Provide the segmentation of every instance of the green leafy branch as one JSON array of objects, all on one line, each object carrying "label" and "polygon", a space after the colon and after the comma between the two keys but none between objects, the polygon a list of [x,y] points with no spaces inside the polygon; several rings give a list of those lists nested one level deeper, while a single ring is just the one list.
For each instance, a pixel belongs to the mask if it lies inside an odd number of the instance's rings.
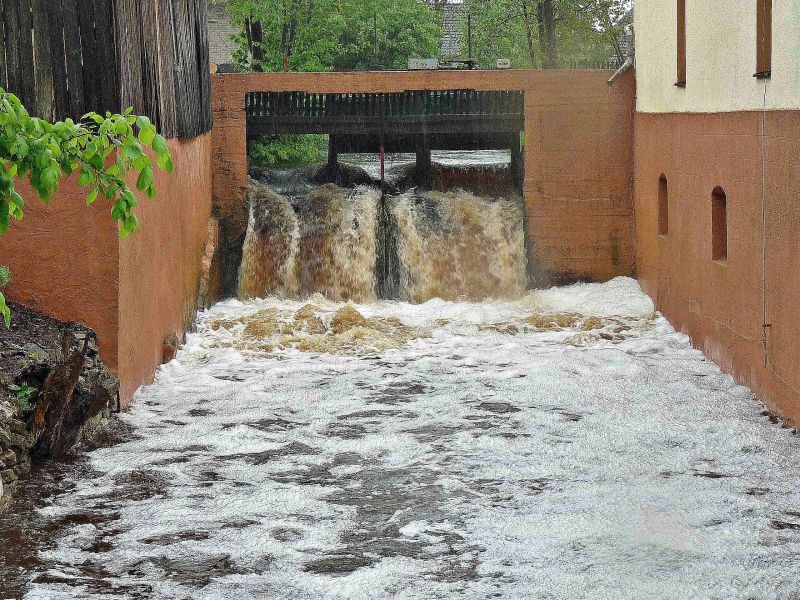
[{"label": "green leafy branch", "polygon": [[[155,166],[168,173],[173,172],[173,162],[166,141],[147,117],[134,115],[130,107],[122,114],[107,114],[88,113],[77,123],[70,119],[55,124],[31,116],[16,96],[0,88],[0,235],[7,231],[12,219],[21,220],[24,215],[24,200],[16,189],[15,181],[27,179],[38,196],[47,204],[55,196],[64,177],[77,176],[79,185],[86,188],[86,203],[91,206],[100,196],[111,203],[111,216],[119,225],[119,235],[124,240],[140,227],[134,211],[139,201],[127,183],[129,173],[137,174],[136,188],[152,199],[155,195],[153,159],[145,150],[150,147],[155,155]],[[0,315],[9,326],[10,312],[0,292]]]}]

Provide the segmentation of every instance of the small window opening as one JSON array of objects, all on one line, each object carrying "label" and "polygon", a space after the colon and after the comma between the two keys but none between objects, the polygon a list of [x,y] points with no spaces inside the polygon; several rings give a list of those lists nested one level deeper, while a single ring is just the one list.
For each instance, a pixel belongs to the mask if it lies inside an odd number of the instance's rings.
[{"label": "small window opening", "polygon": [[727,204],[727,197],[724,191],[721,187],[716,187],[712,194],[712,260],[723,261],[727,260],[728,252]]},{"label": "small window opening", "polygon": [[755,78],[768,78],[771,76],[772,64],[772,0],[756,0],[757,6],[757,61]]},{"label": "small window opening", "polygon": [[658,231],[660,235],[668,235],[669,231],[669,209],[668,184],[666,176],[662,174],[659,179],[658,188]]},{"label": "small window opening", "polygon": [[677,0],[677,75],[676,86],[681,87],[685,87],[687,78],[687,42],[686,19],[686,0]]}]

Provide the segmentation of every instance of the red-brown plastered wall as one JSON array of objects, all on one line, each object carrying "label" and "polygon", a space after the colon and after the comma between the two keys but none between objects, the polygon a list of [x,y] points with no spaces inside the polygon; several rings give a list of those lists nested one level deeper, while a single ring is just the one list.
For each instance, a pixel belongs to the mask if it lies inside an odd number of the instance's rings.
[{"label": "red-brown plastered wall", "polygon": [[[740,382],[752,388],[763,401],[789,420],[800,422],[800,276],[800,144],[800,111],[775,111],[764,114],[754,112],[711,114],[636,114],[635,173],[637,249],[637,271],[643,287],[656,301],[658,308],[703,351]],[[727,197],[728,260],[712,260],[712,192],[720,185]],[[668,181],[669,225],[668,235],[658,235],[658,179],[663,173]]]},{"label": "red-brown plastered wall", "polygon": [[175,165],[175,174],[156,173],[157,199],[140,198],[137,213],[142,224],[141,230],[127,240],[119,241],[116,226],[110,216],[110,205],[99,199],[91,208],[85,205],[86,192],[71,181],[66,182],[49,206],[40,202],[25,183],[18,186],[26,202],[25,218],[0,239],[0,263],[11,267],[14,280],[8,291],[9,298],[27,304],[61,319],[86,323],[96,331],[103,359],[121,378],[121,401],[126,405],[138,387],[151,381],[155,369],[161,364],[164,338],[171,335],[180,337],[193,320],[203,252],[208,233],[211,199],[211,134],[189,140],[169,142]]},{"label": "red-brown plastered wall", "polygon": [[57,196],[48,204],[42,203],[27,183],[18,183],[17,189],[25,200],[25,216],[21,222],[13,222],[8,232],[0,237],[0,264],[11,268],[13,283],[5,292],[9,299],[25,304],[63,320],[84,322],[96,331],[103,359],[110,368],[116,369],[118,361],[117,337],[119,310],[117,290],[119,283],[119,253],[117,229],[110,216],[110,206],[98,200],[92,207],[85,206],[86,191],[72,179],[64,182]]},{"label": "red-brown plastered wall", "polygon": [[535,262],[534,270],[541,285],[578,279],[601,280],[634,273],[633,228],[633,114],[635,82],[631,72],[612,87],[607,86],[608,71],[438,71],[430,72],[225,74],[211,77],[214,117],[213,144],[214,175],[213,186],[214,208],[223,229],[238,230],[246,226],[247,211],[245,205],[247,178],[245,94],[257,91],[304,91],[320,93],[391,92],[426,89],[519,90],[525,91],[526,176],[524,190],[528,221],[529,240]]},{"label": "red-brown plastered wall", "polygon": [[180,338],[192,325],[196,311],[202,258],[207,237],[211,203],[211,164],[210,160],[211,134],[185,141],[173,140],[169,142],[175,165],[174,175],[156,174],[158,198],[153,202],[145,200],[140,203],[137,214],[141,222],[141,231],[120,244],[119,279],[119,372],[123,402],[127,402],[139,386],[151,382],[154,370],[162,361],[164,339],[172,334]]}]

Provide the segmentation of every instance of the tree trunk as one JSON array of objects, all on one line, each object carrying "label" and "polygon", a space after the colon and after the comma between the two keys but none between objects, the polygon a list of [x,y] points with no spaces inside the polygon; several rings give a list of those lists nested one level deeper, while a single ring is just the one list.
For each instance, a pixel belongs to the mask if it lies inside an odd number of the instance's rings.
[{"label": "tree trunk", "polygon": [[558,68],[558,54],[556,24],[555,8],[552,0],[539,0],[538,5],[538,21],[540,48],[543,58],[543,68],[548,69],[553,69]]},{"label": "tree trunk", "polygon": [[262,44],[263,42],[263,33],[261,21],[255,21],[248,19],[246,23],[249,50],[251,57],[251,67],[253,71],[263,71],[262,61],[264,56]]},{"label": "tree trunk", "polygon": [[531,62],[531,67],[536,68],[536,55],[535,42],[533,32],[533,16],[529,10],[528,5],[528,0],[523,0],[522,5],[522,13],[528,50]]},{"label": "tree trunk", "polygon": [[89,342],[88,334],[81,349],[74,349],[70,346],[74,335],[65,331],[62,338],[61,358],[53,370],[47,377],[40,392],[32,422],[31,432],[36,442],[33,454],[40,457],[52,457],[61,455],[64,449],[62,438],[62,426],[67,412],[73,399],[73,394],[84,366],[84,362]]}]

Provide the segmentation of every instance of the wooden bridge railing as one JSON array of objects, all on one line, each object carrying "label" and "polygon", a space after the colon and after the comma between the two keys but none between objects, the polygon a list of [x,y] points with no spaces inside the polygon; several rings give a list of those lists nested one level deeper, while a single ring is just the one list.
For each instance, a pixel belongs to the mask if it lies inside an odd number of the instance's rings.
[{"label": "wooden bridge railing", "polygon": [[286,117],[305,119],[368,117],[461,116],[524,116],[524,96],[522,92],[504,91],[448,90],[438,91],[424,90],[392,93],[323,94],[303,92],[253,92],[246,95],[246,112],[248,117]]}]

